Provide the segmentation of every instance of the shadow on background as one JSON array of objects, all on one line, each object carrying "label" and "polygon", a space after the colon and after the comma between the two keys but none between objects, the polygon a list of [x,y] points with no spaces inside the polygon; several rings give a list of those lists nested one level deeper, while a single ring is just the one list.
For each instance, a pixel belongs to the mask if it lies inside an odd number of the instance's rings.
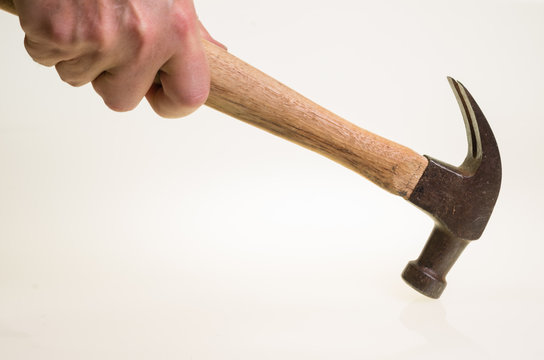
[{"label": "shadow on background", "polygon": [[403,311],[400,316],[400,320],[403,325],[410,330],[415,332],[420,335],[425,339],[425,344],[417,346],[409,350],[385,356],[381,358],[382,360],[405,359],[487,359],[488,357],[485,351],[469,338],[457,330],[448,323],[446,311],[441,301],[431,301],[426,299],[413,301]]}]

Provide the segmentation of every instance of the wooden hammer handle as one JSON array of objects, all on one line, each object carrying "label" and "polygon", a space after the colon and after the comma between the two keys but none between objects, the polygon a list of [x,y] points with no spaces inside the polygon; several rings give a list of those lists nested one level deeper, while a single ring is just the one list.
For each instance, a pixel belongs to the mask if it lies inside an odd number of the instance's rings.
[{"label": "wooden hammer handle", "polygon": [[[362,129],[323,108],[220,48],[204,40],[204,45],[208,58],[211,74],[211,90],[206,104],[211,107],[238,119],[256,126],[323,155],[357,172],[393,194],[408,198],[424,171],[428,163],[426,158],[405,147]],[[11,0],[0,0],[0,6],[4,9],[16,14]]]},{"label": "wooden hammer handle", "polygon": [[234,117],[319,153],[359,173],[391,193],[408,198],[427,165],[427,159],[407,148],[362,129],[325,109],[213,44],[205,42],[205,46],[211,71],[212,83],[207,105]]}]

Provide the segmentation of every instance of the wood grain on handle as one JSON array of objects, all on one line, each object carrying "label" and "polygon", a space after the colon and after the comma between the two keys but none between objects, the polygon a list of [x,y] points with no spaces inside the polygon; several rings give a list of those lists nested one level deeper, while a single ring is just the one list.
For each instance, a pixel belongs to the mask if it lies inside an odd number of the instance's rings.
[{"label": "wood grain on handle", "polygon": [[[408,198],[411,194],[428,163],[426,158],[405,147],[362,129],[323,108],[220,48],[204,40],[211,72],[211,90],[206,104],[211,107],[238,119],[256,126],[323,155],[357,172],[391,193]],[[11,0],[0,0],[0,7],[15,14],[15,9]]]},{"label": "wood grain on handle", "polygon": [[211,43],[204,42],[211,71],[212,83],[207,105],[218,110],[317,152],[359,173],[391,193],[408,198],[420,178],[428,163],[426,158],[405,147],[362,129],[312,102],[301,95]]}]

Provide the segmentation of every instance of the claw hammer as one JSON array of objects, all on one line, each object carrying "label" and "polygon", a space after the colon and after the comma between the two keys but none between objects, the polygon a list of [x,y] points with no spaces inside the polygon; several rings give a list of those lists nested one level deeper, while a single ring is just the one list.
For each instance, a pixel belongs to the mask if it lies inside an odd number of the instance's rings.
[{"label": "claw hammer", "polygon": [[[211,72],[211,89],[206,105],[320,154],[360,174],[392,194],[400,196],[421,209],[434,219],[435,225],[420,256],[414,261],[409,262],[402,275],[403,279],[416,290],[431,298],[439,298],[446,285],[445,277],[468,243],[479,238],[485,229],[499,194],[502,174],[500,155],[495,138],[487,121],[479,107],[467,89],[458,81],[448,78],[461,110],[467,131],[468,151],[464,162],[459,166],[453,166],[427,156],[422,156],[410,149],[365,130],[339,117],[215,45],[203,40]],[[12,0],[0,0],[0,8],[16,15]]]}]

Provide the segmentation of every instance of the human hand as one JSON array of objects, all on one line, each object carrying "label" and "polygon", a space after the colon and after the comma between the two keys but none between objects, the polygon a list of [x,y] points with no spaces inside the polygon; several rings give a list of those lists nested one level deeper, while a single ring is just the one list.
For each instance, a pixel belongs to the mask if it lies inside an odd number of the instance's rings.
[{"label": "human hand", "polygon": [[[61,79],[73,86],[80,86],[91,82],[95,90],[103,99],[107,106],[116,111],[127,111],[135,108],[145,96],[156,113],[164,117],[180,117],[190,114],[207,100],[210,84],[210,76],[207,62],[201,39],[206,39],[222,46],[213,39],[199,21],[192,0],[14,0],[22,27],[25,32],[25,46],[30,56],[37,62],[46,66],[55,66]],[[160,84],[154,82],[158,77]]]}]

